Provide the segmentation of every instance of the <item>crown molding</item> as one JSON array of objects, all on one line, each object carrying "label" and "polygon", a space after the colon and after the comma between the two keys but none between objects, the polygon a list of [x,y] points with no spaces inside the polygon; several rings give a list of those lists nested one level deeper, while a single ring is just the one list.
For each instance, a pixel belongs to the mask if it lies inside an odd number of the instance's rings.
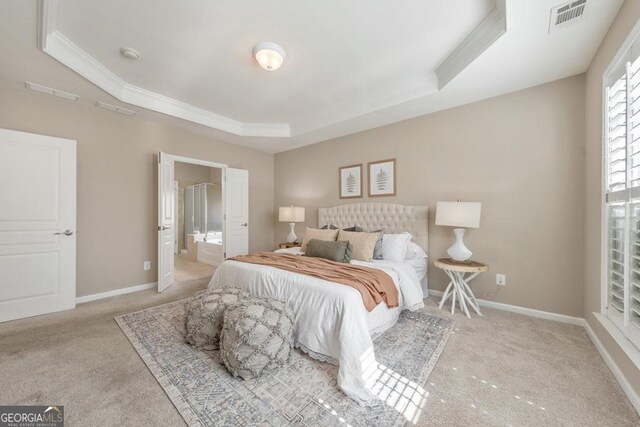
[{"label": "crown molding", "polygon": [[388,121],[384,117],[385,109],[398,106],[416,99],[436,93],[440,90],[507,31],[508,22],[507,13],[508,0],[496,0],[496,7],[446,59],[434,72],[429,73],[422,85],[379,100],[376,106],[365,111],[332,111],[324,115],[309,117],[298,123],[259,123],[243,122],[169,97],[126,82],[58,31],[57,18],[60,0],[38,0],[39,25],[38,30],[38,45],[41,50],[122,102],[168,115],[232,134],[247,137],[291,138],[304,135],[310,137],[312,133],[324,130],[336,126],[349,134],[351,127],[356,131],[379,126],[402,119]]},{"label": "crown molding", "polygon": [[290,137],[291,133],[289,124],[267,123],[245,123],[174,99],[152,91],[127,83],[106,67],[79,47],[57,30],[56,23],[56,15],[58,7],[58,0],[40,0],[38,6],[40,21],[38,38],[40,49],[117,99],[126,103],[176,117],[202,125],[240,136],[257,137]]},{"label": "crown molding", "polygon": [[111,95],[121,100],[125,83],[122,79],[108,69],[56,30],[46,36],[42,50],[66,66],[101,88]]},{"label": "crown molding", "polygon": [[57,21],[56,23],[57,16],[58,0],[38,0],[37,5],[37,15],[39,24],[37,30],[38,30],[37,37],[38,48],[44,49],[46,43],[46,39],[48,35],[56,30],[57,26]]},{"label": "crown molding", "polygon": [[507,17],[508,0],[496,0],[496,7],[434,71],[438,79],[438,89],[442,89],[453,79],[502,36],[508,31],[509,21]]}]

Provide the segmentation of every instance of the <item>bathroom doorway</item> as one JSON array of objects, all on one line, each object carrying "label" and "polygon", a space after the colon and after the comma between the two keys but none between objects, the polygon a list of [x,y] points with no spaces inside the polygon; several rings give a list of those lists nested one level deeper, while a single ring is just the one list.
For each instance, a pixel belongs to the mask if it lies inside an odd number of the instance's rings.
[{"label": "bathroom doorway", "polygon": [[177,188],[176,201],[176,224],[174,237],[176,250],[174,256],[176,281],[193,280],[211,276],[214,268],[223,261],[223,216],[222,189],[222,168],[206,166],[177,161],[174,164],[174,188]]},{"label": "bathroom doorway", "polygon": [[177,281],[210,278],[215,268],[226,258],[248,253],[249,219],[249,174],[247,170],[230,168],[226,165],[159,152],[157,157],[158,163],[158,291],[162,292]]}]

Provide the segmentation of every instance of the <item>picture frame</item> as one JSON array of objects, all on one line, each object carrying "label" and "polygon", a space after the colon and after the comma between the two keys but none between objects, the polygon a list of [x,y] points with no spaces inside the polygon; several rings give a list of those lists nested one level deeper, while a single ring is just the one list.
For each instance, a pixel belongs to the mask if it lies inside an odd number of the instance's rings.
[{"label": "picture frame", "polygon": [[339,198],[344,199],[363,198],[363,185],[362,174],[363,164],[356,164],[340,167],[339,170]]},{"label": "picture frame", "polygon": [[370,162],[368,164],[368,197],[387,197],[396,196],[396,158]]}]

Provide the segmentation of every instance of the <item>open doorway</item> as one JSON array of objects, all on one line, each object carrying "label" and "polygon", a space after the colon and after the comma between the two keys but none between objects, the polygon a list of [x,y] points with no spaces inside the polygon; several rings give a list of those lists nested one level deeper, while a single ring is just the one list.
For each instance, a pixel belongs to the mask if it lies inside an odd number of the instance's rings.
[{"label": "open doorway", "polygon": [[223,215],[222,192],[222,168],[206,166],[177,161],[174,164],[174,187],[176,191],[176,224],[174,236],[174,247],[175,278],[177,282],[211,277],[214,268],[223,261]]},{"label": "open doorway", "polygon": [[248,253],[249,239],[249,175],[247,170],[230,168],[224,164],[178,156],[160,152],[158,156],[158,291],[162,292],[177,281],[197,279],[211,276],[215,267],[227,258]]}]

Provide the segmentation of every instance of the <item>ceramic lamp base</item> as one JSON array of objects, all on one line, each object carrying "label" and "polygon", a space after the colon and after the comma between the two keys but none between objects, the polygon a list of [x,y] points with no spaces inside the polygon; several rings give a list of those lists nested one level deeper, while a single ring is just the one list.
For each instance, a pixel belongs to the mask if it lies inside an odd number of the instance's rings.
[{"label": "ceramic lamp base", "polygon": [[294,230],[295,226],[295,223],[291,222],[293,223],[289,223],[290,227],[290,232],[288,236],[287,237],[287,242],[292,243],[296,241],[297,239],[297,237]]},{"label": "ceramic lamp base", "polygon": [[457,228],[453,230],[455,235],[456,239],[454,243],[447,251],[447,253],[451,259],[455,261],[462,262],[467,261],[471,257],[472,253],[464,244],[463,237],[465,232],[465,228]]}]

